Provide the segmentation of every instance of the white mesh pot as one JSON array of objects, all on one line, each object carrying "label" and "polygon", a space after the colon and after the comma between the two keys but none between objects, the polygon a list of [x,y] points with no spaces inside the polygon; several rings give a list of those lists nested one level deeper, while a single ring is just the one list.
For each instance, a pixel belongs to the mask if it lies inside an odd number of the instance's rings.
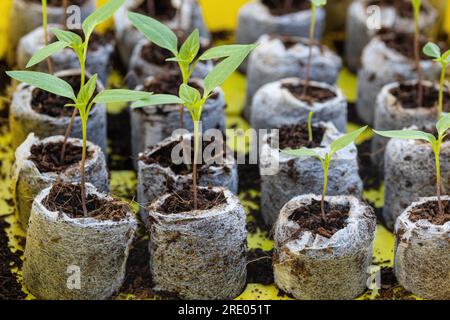
[{"label": "white mesh pot", "polygon": [[[436,197],[424,198],[419,201],[414,203],[404,211],[398,219],[395,226],[395,255],[394,268],[396,277],[399,282],[405,289],[422,298],[442,300],[450,300],[450,275],[449,271],[450,261],[450,243],[449,239],[450,231],[450,222],[440,225],[436,225],[424,219],[414,222],[410,220],[411,211],[416,207],[431,201],[436,202]],[[445,196],[441,199],[445,201],[450,201],[450,197]]]},{"label": "white mesh pot", "polygon": [[[107,299],[120,289],[124,279],[126,262],[137,225],[137,223],[131,210],[127,213],[126,217],[119,221],[106,220],[102,221],[92,218],[71,218],[62,212],[51,212],[43,205],[43,201],[49,193],[50,187],[42,191],[36,198],[33,204],[28,230],[23,267],[24,282],[28,290],[36,297],[40,299],[59,300],[91,300]],[[93,186],[88,184],[87,189],[88,194],[95,194],[100,198],[112,201],[112,198],[97,192]],[[77,272],[80,277],[80,286],[76,287],[76,280],[70,276],[77,277]]]},{"label": "white mesh pot", "polygon": [[365,291],[368,277],[367,268],[372,264],[372,248],[375,235],[376,219],[372,208],[354,197],[344,196],[326,197],[326,201],[335,205],[350,205],[349,216],[345,227],[337,232],[330,238],[315,235],[309,231],[302,231],[297,223],[289,219],[290,215],[297,209],[311,204],[312,200],[320,201],[320,196],[305,195],[294,198],[284,206],[277,221],[274,232],[275,248],[273,264],[274,270],[275,282],[278,287],[298,299],[317,300],[338,300],[353,299]]},{"label": "white mesh pot", "polygon": [[[368,10],[368,4],[374,0],[360,0],[358,1],[353,1],[348,8],[346,28],[346,33],[352,36],[346,37],[345,52],[345,57],[348,67],[355,72],[361,67],[361,55],[365,47],[375,35],[379,29],[377,28],[369,28],[368,24],[373,23],[378,16],[374,11]],[[397,14],[393,7],[381,7],[380,15],[381,21],[380,27],[391,29],[395,32],[413,32],[415,27],[413,19],[403,17]],[[426,9],[426,13],[422,10],[420,17],[420,27],[425,33],[431,29],[436,22],[437,18],[437,11],[424,0],[421,5]]]},{"label": "white mesh pot", "polygon": [[[58,135],[64,135],[70,121],[70,117],[54,117],[34,111],[31,105],[33,90],[36,88],[23,83],[16,88],[11,105],[9,121],[12,134],[12,145],[13,149],[17,148],[26,138],[32,131],[37,137],[42,138]],[[107,155],[107,119],[106,108],[104,104],[95,104],[91,110],[87,127],[88,140],[101,147],[102,151]],[[71,137],[82,139],[82,128],[81,119],[78,115],[74,121],[71,133]],[[55,73],[56,76],[61,77],[76,75],[80,74],[80,70],[68,70]],[[103,90],[102,84],[98,81],[98,90]]]},{"label": "white mesh pot", "polygon": [[[401,104],[391,92],[399,87],[400,83],[396,82],[384,86],[380,93],[377,97],[375,109],[374,129],[379,131],[394,130],[400,130],[414,125],[420,128],[429,127],[431,128],[435,126],[438,115],[438,102],[437,100],[434,108],[412,108],[414,109],[403,108]],[[384,152],[389,139],[376,135],[372,139],[371,146],[372,162],[378,165],[382,170],[384,166]],[[433,87],[438,91],[440,86],[427,81],[422,84],[427,87]],[[406,81],[406,84],[417,85],[418,80]]]},{"label": "white mesh pot", "polygon": [[[15,151],[15,161],[13,169],[13,198],[15,201],[18,219],[22,227],[26,230],[34,198],[44,189],[48,187],[53,183],[58,180],[69,183],[79,183],[81,179],[80,163],[74,164],[62,172],[47,172],[41,173],[33,161],[28,159],[31,155],[31,148],[35,145],[52,143],[65,141],[63,136],[53,136],[40,140],[31,132],[28,137]],[[109,192],[109,182],[107,166],[103,153],[99,147],[89,142],[87,146],[91,156],[87,158],[85,170],[86,174],[86,181],[93,184],[100,192]],[[78,139],[74,139],[70,138],[67,143],[82,147],[82,141]]]},{"label": "white mesh pot", "polygon": [[[144,0],[126,0],[125,4],[117,10],[114,16],[116,38],[118,45],[119,54],[124,64],[128,67],[133,50],[141,39],[144,37],[131,23],[128,19],[128,12],[142,4]],[[189,33],[195,29],[199,29],[201,37],[209,38],[209,33],[204,22],[200,6],[199,5],[196,0],[184,0],[183,3],[182,14],[181,18],[178,18],[178,12],[172,20],[168,21],[161,21],[171,28],[177,28],[180,20],[182,30],[186,30]],[[176,1],[172,1],[174,7],[178,8],[178,5]]]},{"label": "white mesh pot", "polygon": [[[391,139],[387,145],[385,155],[384,179],[385,183],[385,204],[383,210],[383,216],[388,228],[393,229],[398,216],[412,203],[422,197],[428,197],[436,194],[436,171],[434,154],[429,144],[422,141]],[[440,158],[441,164],[442,183],[444,190],[450,190],[450,141],[443,141]]]},{"label": "white mesh pot", "polygon": [[[166,138],[171,136],[173,132],[180,128],[180,105],[161,105],[159,106],[152,106],[133,109],[130,110],[131,132],[131,144],[133,157],[136,159],[139,153],[144,151],[147,147],[155,145]],[[203,131],[210,129],[217,129],[225,132],[225,110],[226,104],[223,91],[218,88],[212,93],[216,95],[207,100],[204,106],[202,113],[201,122]],[[183,114],[183,125],[186,130],[193,132],[194,125],[190,114],[186,108]],[[143,90],[143,86],[139,85],[135,90]],[[156,79],[150,78],[145,81],[150,83]],[[201,81],[193,79],[194,82],[200,85]]]},{"label": "white mesh pot", "polygon": [[[251,110],[250,110],[253,97],[259,88],[268,83],[290,77],[306,78],[306,69],[309,52],[308,39],[295,37],[290,37],[286,39],[296,44],[287,49],[282,39],[267,35],[263,35],[258,41],[259,45],[251,54],[249,60],[247,68],[247,100],[244,112],[247,119],[250,119]],[[342,66],[342,62],[339,56],[324,46],[314,46],[312,51],[311,72],[311,80],[327,83],[331,85],[335,85],[340,70]]]},{"label": "white mesh pot", "polygon": [[[91,74],[97,74],[102,83],[106,83],[112,67],[110,58],[114,50],[114,40],[109,43],[102,45],[95,50],[88,50],[86,62],[86,70]],[[44,39],[44,30],[42,26],[25,35],[20,41],[17,51],[17,61],[19,69],[25,69],[28,62],[34,54],[45,46]],[[66,48],[51,56],[53,64],[54,71],[61,71],[69,69],[78,69],[80,66],[78,59],[74,51],[70,48]],[[44,72],[48,72],[47,62],[46,60],[32,67],[33,70]],[[61,28],[61,25],[49,25],[49,30],[53,28]]]},{"label": "white mesh pot", "polygon": [[[298,195],[311,194],[321,194],[323,186],[323,171],[321,163],[318,159],[311,157],[294,157],[283,154],[277,149],[272,148],[269,141],[277,137],[273,134],[264,136],[263,140],[263,144],[260,155],[260,164],[269,163],[271,158],[275,157],[279,159],[279,169],[277,173],[273,175],[261,175],[261,213],[267,225],[273,225],[278,217],[281,208],[290,200]],[[328,195],[353,195],[360,198],[363,189],[363,185],[358,173],[358,167],[357,150],[355,144],[351,145],[339,151],[334,156],[329,171]],[[320,126],[326,129],[320,148],[313,149],[318,153],[325,153],[331,142],[342,136],[331,123],[319,123]],[[260,171],[264,170],[260,167]]]},{"label": "white mesh pot", "polygon": [[[362,67],[358,73],[358,96],[357,111],[360,118],[368,124],[373,124],[375,111],[375,102],[378,94],[385,85],[395,82],[401,82],[407,80],[417,79],[417,75],[415,62],[387,46],[379,37],[374,37],[364,50],[362,57]],[[431,60],[422,60],[421,65],[425,79],[433,80],[438,78],[440,73],[440,69],[439,65]]]},{"label": "white mesh pot", "polygon": [[[177,174],[169,167],[165,167],[158,163],[153,163],[149,164],[141,159],[138,162],[138,179],[137,196],[138,202],[141,206],[140,213],[143,221],[147,220],[147,212],[145,208],[158,198],[167,193],[181,189],[187,184],[192,184],[192,173],[181,175]],[[238,175],[236,162],[231,151],[227,149],[227,153],[223,159],[223,163],[211,164],[204,164],[202,168],[198,172],[198,185],[203,186],[214,186],[223,187],[236,194],[238,189]],[[175,142],[180,142],[181,136],[172,136],[166,139],[154,146],[149,148],[146,152],[140,155],[140,157],[144,156],[148,157],[165,147]],[[185,141],[190,141],[194,135],[186,134],[182,136]]]},{"label": "white mesh pot", "polygon": [[[164,65],[158,65],[149,62],[142,57],[142,49],[150,43],[147,39],[141,39],[136,46],[133,51],[130,61],[129,69],[130,71],[127,77],[127,83],[129,88],[134,88],[138,85],[140,85],[144,82],[146,78],[167,72],[167,68],[171,63],[174,68],[178,68],[178,64],[175,62],[164,62]],[[196,66],[191,77],[194,78],[204,79],[209,72],[213,69],[214,65],[213,61],[200,61]],[[201,39],[201,42],[205,44],[209,44],[209,40],[205,39]]]},{"label": "white mesh pot", "polygon": [[159,209],[169,195],[161,197],[151,205],[149,213],[149,226],[150,238],[149,242],[150,260],[150,267],[155,290],[173,293],[183,299],[210,299],[221,300],[234,298],[240,294],[245,287],[246,279],[246,235],[246,214],[238,198],[229,191],[222,188],[213,188],[212,190],[218,192],[223,191],[227,202],[212,209],[171,214],[162,213]]},{"label": "white mesh pot", "polygon": [[[272,15],[269,9],[259,0],[254,0],[244,5],[239,9],[238,22],[238,26],[236,32],[236,42],[242,44],[248,44],[255,43],[261,36],[265,34],[287,36],[309,37],[311,17],[311,10],[309,9],[294,13],[278,16]],[[318,8],[316,11],[316,22],[315,39],[321,39],[325,26],[325,18],[326,14],[324,8]],[[240,67],[241,71],[246,71],[247,67],[247,59]]]},{"label": "white mesh pot", "polygon": [[310,111],[315,111],[312,120],[314,124],[321,121],[326,122],[332,122],[340,132],[345,132],[347,123],[347,102],[341,91],[337,88],[328,84],[311,81],[310,86],[327,89],[333,92],[337,96],[327,101],[318,103],[311,105],[297,99],[288,89],[281,87],[285,84],[294,84],[304,83],[303,80],[296,78],[289,78],[267,84],[260,88],[255,95],[252,103],[251,124],[254,129],[273,129],[285,125],[307,123],[308,118]]},{"label": "white mesh pot", "polygon": [[[20,38],[43,24],[42,17],[42,7],[40,3],[24,0],[13,0],[13,4],[10,15],[9,20],[10,25],[8,29],[9,43],[11,48],[15,48],[19,42]],[[59,7],[47,6],[47,18],[49,24],[61,24],[64,16],[63,8]],[[81,19],[82,21],[96,9],[96,0],[86,0],[84,4],[80,7]]]}]

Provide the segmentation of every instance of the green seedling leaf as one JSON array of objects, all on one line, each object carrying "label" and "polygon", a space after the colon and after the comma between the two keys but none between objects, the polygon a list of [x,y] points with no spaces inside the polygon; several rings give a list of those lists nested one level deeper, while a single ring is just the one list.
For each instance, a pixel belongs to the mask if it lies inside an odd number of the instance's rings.
[{"label": "green seedling leaf", "polygon": [[34,54],[27,64],[25,68],[29,68],[37,64],[51,56],[61,50],[69,46],[69,43],[61,41],[58,41],[44,47]]},{"label": "green seedling leaf", "polygon": [[213,69],[206,77],[204,80],[204,86],[205,88],[204,93],[204,97],[207,97],[213,90],[222,85],[225,80],[238,68],[248,55],[255,47],[254,45],[246,45],[241,48],[242,50],[230,56],[221,62],[216,66]]},{"label": "green seedling leaf", "polygon": [[438,45],[434,44],[436,43],[428,42],[423,48],[423,53],[428,56],[435,59],[439,59],[441,56],[441,50]]},{"label": "green seedling leaf", "polygon": [[327,0],[311,0],[312,4],[316,7],[321,7],[326,5],[327,4]]},{"label": "green seedling leaf", "polygon": [[112,89],[110,90],[105,90],[101,92],[94,98],[94,102],[99,103],[117,103],[132,102],[146,99],[150,99],[152,97],[152,93],[143,91],[139,91],[122,89]]},{"label": "green seedling leaf", "polygon": [[179,97],[184,101],[186,105],[194,105],[201,100],[201,96],[199,91],[196,89],[188,85],[184,84],[183,83],[180,87],[179,92]]},{"label": "green seedling leaf", "polygon": [[450,114],[446,114],[438,121],[436,127],[438,131],[439,136],[441,137],[445,135],[448,129],[449,131],[450,127]]},{"label": "green seedling leaf", "polygon": [[406,140],[424,140],[428,142],[432,143],[436,140],[434,136],[431,134],[423,132],[416,130],[404,130],[382,131],[376,131],[374,130],[375,133],[381,136],[389,138],[394,138]]},{"label": "green seedling leaf", "polygon": [[286,149],[281,151],[282,153],[290,156],[299,157],[314,157],[322,159],[322,157],[317,153],[314,150],[305,148],[300,148],[302,149]]},{"label": "green seedling leaf", "polygon": [[92,76],[80,90],[77,97],[77,103],[82,104],[87,104],[91,99],[97,87],[97,74],[96,74]]},{"label": "green seedling leaf", "polygon": [[346,147],[355,141],[368,127],[369,126],[365,126],[341,137],[332,142],[330,146],[330,154],[332,155],[338,151]]},{"label": "green seedling leaf", "polygon": [[446,65],[450,63],[450,50],[447,51],[443,54],[441,58]]},{"label": "green seedling leaf", "polygon": [[150,106],[163,105],[181,105],[185,102],[178,97],[173,95],[165,94],[155,94],[151,96],[151,97],[134,102],[131,106],[131,108],[138,108]]},{"label": "green seedling leaf", "polygon": [[178,42],[177,37],[173,31],[165,25],[158,21],[150,17],[140,14],[132,12],[128,12],[128,17],[132,24],[147,38],[152,42],[163,48],[168,50],[173,53],[174,56],[176,56],[178,52]]},{"label": "green seedling leaf", "polygon": [[73,32],[54,28],[51,31],[57,38],[60,41],[66,42],[70,44],[72,47],[81,46],[83,41],[81,37],[77,34]]},{"label": "green seedling leaf", "polygon": [[194,61],[199,51],[200,47],[199,32],[196,28],[186,40],[181,47],[178,56],[178,61],[182,61],[189,64]]},{"label": "green seedling leaf", "polygon": [[93,31],[94,31],[95,27],[104,22],[113,16],[116,11],[124,4],[125,0],[111,0],[107,2],[107,3],[96,10],[90,15],[85,19],[82,25],[82,29],[86,38],[89,38]]},{"label": "green seedling leaf", "polygon": [[[211,48],[204,52],[198,59],[202,61],[211,60],[224,58],[235,55],[248,50],[247,45],[222,45],[224,46],[220,46],[212,48]],[[254,44],[252,50],[258,46]]]},{"label": "green seedling leaf", "polygon": [[31,71],[6,71],[7,75],[14,79],[27,84],[38,88],[48,92],[74,100],[76,99],[73,89],[70,84],[59,78],[55,76],[46,73]]}]

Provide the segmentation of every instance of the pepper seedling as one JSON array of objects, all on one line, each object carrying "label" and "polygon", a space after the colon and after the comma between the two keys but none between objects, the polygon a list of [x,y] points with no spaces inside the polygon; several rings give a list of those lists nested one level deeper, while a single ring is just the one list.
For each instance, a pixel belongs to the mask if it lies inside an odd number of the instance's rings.
[{"label": "pepper seedling", "polygon": [[[112,17],[117,10],[124,4],[125,0],[111,0],[95,11],[85,19],[82,25],[82,29],[84,36],[84,40],[76,33],[66,30],[61,30],[55,28],[51,30],[58,40],[44,47],[34,54],[29,61],[26,67],[29,68],[39,63],[45,59],[49,59],[54,54],[66,48],[71,48],[75,52],[79,62],[81,71],[80,90],[84,85],[86,81],[86,61],[90,37],[97,26]],[[73,123],[78,112],[78,108],[74,108],[65,135],[63,146],[60,157],[62,162],[64,159],[67,140],[71,132]]]},{"label": "pepper seedling", "polygon": [[429,57],[433,58],[433,60],[441,65],[440,83],[439,98],[439,106],[438,119],[440,119],[442,115],[443,111],[443,94],[445,82],[445,76],[447,67],[450,62],[450,50],[446,51],[445,53],[441,54],[441,49],[436,43],[428,42],[423,49],[423,53]]},{"label": "pepper seedling", "polygon": [[443,140],[448,134],[447,132],[450,127],[450,114],[446,114],[445,116],[441,117],[439,121],[437,122],[436,127],[438,134],[437,138],[432,134],[416,130],[404,130],[382,131],[373,131],[378,135],[389,138],[394,138],[406,140],[421,140],[425,141],[429,143],[433,151],[435,157],[436,183],[436,192],[438,201],[439,213],[444,216],[444,211],[442,202],[441,197],[441,178],[440,157],[440,153],[442,145]]},{"label": "pepper seedling", "polygon": [[312,50],[314,43],[314,39],[316,23],[316,10],[317,8],[325,6],[327,4],[327,0],[311,0],[311,20],[310,24],[309,43],[309,50],[307,63],[306,68],[306,80],[305,85],[303,91],[303,95],[306,95],[309,85],[311,74],[312,54]]},{"label": "pepper seedling", "polygon": [[159,100],[167,101],[174,103],[180,102],[180,99],[166,95],[154,95],[148,92],[121,89],[103,90],[94,96],[97,86],[97,75],[92,76],[80,89],[76,96],[71,85],[62,79],[46,73],[31,71],[6,71],[10,77],[27,84],[56,95],[68,98],[73,102],[66,105],[68,107],[73,107],[78,110],[81,119],[82,127],[82,141],[81,178],[81,196],[84,215],[88,215],[86,205],[85,170],[87,142],[87,123],[91,109],[95,103],[122,103],[139,101],[145,99],[147,103],[158,104],[162,102]]},{"label": "pepper seedling", "polygon": [[[44,42],[45,46],[47,46],[49,41],[48,29],[48,25],[47,6],[47,0],[42,0],[42,18],[43,22],[44,38]],[[47,61],[48,72],[52,74],[53,73],[53,69],[52,62],[50,56],[49,58],[48,56]]]},{"label": "pepper seedling", "polygon": [[315,157],[321,162],[323,170],[323,188],[321,198],[321,210],[322,220],[326,222],[325,202],[325,198],[327,190],[328,182],[328,174],[330,165],[334,154],[338,151],[346,147],[355,141],[369,126],[365,126],[355,131],[345,135],[337,139],[330,144],[329,151],[322,154],[317,152],[312,149],[305,148],[297,149],[286,149],[281,152],[285,154],[296,157]]},{"label": "pepper seedling", "polygon": [[420,33],[420,18],[421,4],[421,0],[411,0],[413,8],[414,14],[415,31],[414,36],[414,40],[415,62],[416,68],[418,75],[418,88],[417,103],[418,107],[422,106],[423,100],[423,74],[420,62],[420,47],[419,43]]}]

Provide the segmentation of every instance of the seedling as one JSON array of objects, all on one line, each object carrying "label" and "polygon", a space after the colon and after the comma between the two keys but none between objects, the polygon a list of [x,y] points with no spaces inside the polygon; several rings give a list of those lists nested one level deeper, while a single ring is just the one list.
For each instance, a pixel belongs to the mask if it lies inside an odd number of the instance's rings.
[{"label": "seedling", "polygon": [[291,156],[300,157],[302,156],[307,157],[314,157],[320,160],[323,170],[323,189],[321,197],[321,210],[322,220],[326,222],[326,215],[324,203],[327,190],[328,180],[328,175],[329,169],[333,155],[338,151],[346,147],[356,140],[368,127],[366,126],[355,131],[345,135],[337,139],[330,144],[329,151],[322,155],[312,149],[305,148],[294,150],[290,149],[282,150],[283,153]]},{"label": "seedling", "polygon": [[374,131],[375,133],[384,137],[401,139],[408,140],[422,140],[428,142],[431,146],[435,157],[436,175],[436,192],[438,200],[439,214],[444,216],[444,211],[442,202],[441,197],[441,178],[440,157],[440,153],[443,140],[448,135],[447,130],[450,129],[450,114],[446,114],[445,116],[441,117],[439,121],[437,122],[436,127],[438,134],[438,139],[432,134],[416,130],[405,130],[383,131]]},{"label": "seedling", "polygon": [[446,69],[450,61],[450,50],[446,51],[445,53],[441,54],[441,50],[439,46],[432,42],[428,42],[423,49],[424,54],[432,58],[435,62],[440,63],[441,67],[440,83],[439,98],[439,108],[438,119],[440,119],[442,115],[443,111],[443,95],[445,80]]},{"label": "seedling", "polygon": [[[86,60],[90,38],[95,28],[100,24],[107,20],[124,4],[125,0],[110,0],[109,2],[95,11],[89,16],[85,20],[82,25],[82,30],[84,34],[84,42],[80,36],[73,32],[64,30],[54,29],[51,30],[58,40],[58,41],[46,46],[37,52],[29,61],[26,67],[29,68],[39,63],[45,59],[50,59],[50,56],[68,47],[74,50],[79,61],[81,73],[80,90],[84,86],[86,79]],[[71,132],[73,123],[78,112],[78,108],[74,108],[69,124],[66,131],[63,146],[60,157],[62,162],[64,160],[67,140]],[[46,26],[43,30],[47,30]]]},{"label": "seedling", "polygon": [[309,43],[309,51],[307,64],[306,69],[306,82],[303,91],[303,95],[306,95],[309,85],[311,74],[312,53],[312,49],[314,44],[314,39],[316,20],[316,9],[320,7],[325,6],[327,2],[327,0],[311,0],[311,22],[310,26]]},{"label": "seedling", "polygon": [[413,10],[414,10],[415,30],[414,42],[415,60],[416,67],[418,75],[418,87],[417,104],[419,107],[422,106],[423,100],[423,74],[420,62],[420,47],[419,43],[420,31],[420,26],[419,21],[420,23],[421,0],[412,0]]},{"label": "seedling", "polygon": [[[42,0],[42,15],[44,34],[44,42],[45,46],[47,46],[49,41],[48,31],[47,4],[47,0]],[[48,72],[52,74],[53,73],[53,69],[52,62],[50,57],[48,57],[47,60]]]},{"label": "seedling", "polygon": [[307,122],[308,128],[308,136],[309,142],[312,142],[313,140],[312,123],[312,119],[314,112],[312,111],[310,111],[308,117],[308,124]]}]

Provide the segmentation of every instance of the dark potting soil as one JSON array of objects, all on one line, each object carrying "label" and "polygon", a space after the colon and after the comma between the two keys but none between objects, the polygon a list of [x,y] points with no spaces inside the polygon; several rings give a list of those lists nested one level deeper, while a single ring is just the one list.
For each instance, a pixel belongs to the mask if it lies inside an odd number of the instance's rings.
[{"label": "dark potting soil", "polygon": [[287,14],[295,13],[301,11],[308,10],[312,7],[309,0],[262,0],[262,2],[269,10],[272,15],[277,16],[281,16]]},{"label": "dark potting soil", "polygon": [[347,205],[331,205],[327,202],[324,203],[326,218],[325,222],[322,218],[321,213],[321,201],[312,200],[312,203],[308,206],[304,206],[295,210],[288,218],[288,219],[297,223],[300,227],[299,232],[310,231],[314,234],[324,236],[322,237],[330,238],[338,231],[342,229],[346,226],[346,222],[350,212],[350,207]]},{"label": "dark potting soil", "polygon": [[[63,5],[63,1],[65,0],[48,0],[47,3],[48,6],[59,7],[60,7]],[[81,6],[85,4],[88,1],[86,0],[68,0],[68,6],[73,5]],[[27,1],[32,3],[41,4],[41,1],[43,0],[27,0]]]},{"label": "dark potting soil", "polygon": [[[183,163],[181,164],[174,164],[172,161],[172,150],[178,145],[183,142],[181,137],[179,141],[174,141],[153,153],[145,152],[139,159],[148,165],[151,164],[158,164],[165,168],[170,168],[175,174],[180,175],[187,175],[192,173],[192,166]],[[211,155],[212,158],[224,158],[226,155],[226,145],[225,141],[220,142],[223,146],[223,153],[217,154],[217,149],[214,149]],[[198,176],[201,176],[201,174],[208,171],[210,165],[204,162],[201,164],[197,164]],[[190,153],[190,162],[193,163],[194,155],[194,139],[192,136],[191,140]],[[202,140],[201,150],[205,150],[206,147],[214,142],[214,138],[213,141],[208,141]],[[201,151],[199,151],[199,155],[201,155]],[[205,160],[211,160],[209,159],[202,159]],[[149,149],[150,152],[153,149]]]},{"label": "dark potting soil", "polygon": [[[397,100],[401,106],[405,109],[413,109],[418,108],[417,102],[418,90],[418,84],[409,84],[401,83],[399,86],[391,90],[390,92]],[[439,90],[432,86],[423,86],[423,104],[419,107],[430,109],[437,107],[438,103],[439,95]],[[450,111],[450,94],[448,91],[444,91],[444,99],[443,110],[446,112]]]},{"label": "dark potting soil", "polygon": [[[414,42],[414,34],[395,32],[387,29],[383,29],[378,32],[381,40],[385,43],[387,47],[397,52],[407,58],[413,60],[415,59]],[[421,37],[419,40],[419,47],[422,48],[426,45],[427,39]],[[423,53],[420,49],[420,56],[421,60],[425,60],[429,59]]]},{"label": "dark potting soil", "polygon": [[[56,182],[52,187],[48,196],[43,201],[44,206],[49,210],[55,212],[64,213],[71,218],[85,218],[82,207],[81,196],[81,186],[59,182]],[[88,194],[86,198],[86,205],[89,217],[102,221],[110,220],[115,221],[119,221],[126,217],[127,213],[132,211],[128,204],[116,200],[112,201],[98,198],[96,195]]]},{"label": "dark potting soil", "polygon": [[[57,118],[58,117],[69,117],[72,115],[74,108],[72,107],[65,107],[65,105],[69,103],[73,103],[73,101],[65,97],[59,96],[56,95],[37,88],[35,88],[32,93],[31,107],[35,112]],[[60,77],[73,86],[74,92],[78,92],[80,88],[81,80],[79,75]]]},{"label": "dark potting soil", "polygon": [[3,215],[0,219],[0,300],[18,300],[23,299],[27,296],[22,291],[21,285],[18,282],[15,274],[11,272],[11,269],[16,268],[21,269],[22,265],[21,254],[24,253],[20,250],[16,250],[13,254],[9,247],[9,239],[5,230],[10,227],[9,223],[5,221],[5,217]]},{"label": "dark potting soil", "polygon": [[247,283],[254,283],[266,285],[274,284],[274,277],[272,264],[272,260],[273,250],[267,251],[258,248],[256,249],[250,249],[247,254]]},{"label": "dark potting soil", "polygon": [[300,100],[312,106],[315,103],[320,103],[328,101],[336,97],[335,93],[327,89],[317,87],[310,85],[307,90],[306,95],[303,94],[304,88],[304,84],[296,84],[282,83],[282,88],[289,90],[290,93],[299,100]]},{"label": "dark potting soil", "polygon": [[414,222],[424,219],[430,222],[435,225],[443,225],[450,221],[450,201],[442,201],[443,209],[443,213],[439,212],[438,202],[434,201],[432,202],[430,201],[416,207],[411,211],[409,219]]},{"label": "dark potting soil", "polygon": [[[73,165],[80,165],[82,154],[82,147],[74,145],[68,142],[66,145],[65,157],[61,163],[61,154],[63,143],[61,142],[53,142],[51,143],[42,143],[36,144],[31,147],[31,153],[29,160],[33,161],[40,173],[53,172],[59,173],[63,172]],[[88,160],[92,156],[93,152],[88,150],[87,155]]]},{"label": "dark potting soil", "polygon": [[320,147],[323,139],[324,134],[326,130],[320,126],[312,125],[312,136],[313,140],[309,141],[308,126],[307,124],[296,124],[298,125],[282,126],[279,130],[279,145],[280,149],[289,149],[312,148],[316,148]]},{"label": "dark potting soil", "polygon": [[125,108],[119,113],[107,113],[108,139],[110,154],[108,158],[109,163],[108,167],[112,170],[133,170],[133,162],[131,156],[131,126],[130,121],[129,108]]},{"label": "dark potting soil", "polygon": [[2,96],[6,94],[6,89],[9,85],[11,83],[11,79],[8,75],[7,77],[6,71],[10,69],[7,62],[6,61],[2,59],[1,61],[0,59],[0,95]]},{"label": "dark potting soil", "polygon": [[[173,214],[185,212],[190,212],[194,210],[193,190],[191,186],[185,185],[184,189],[173,194],[167,198],[163,204],[159,207],[159,211],[166,214]],[[217,192],[209,188],[202,188],[197,191],[198,201],[198,205],[197,210],[209,210],[217,207],[227,202],[223,191]]]},{"label": "dark potting soil", "polygon": [[163,21],[167,21],[172,20],[175,16],[177,12],[176,8],[172,4],[172,0],[143,0],[141,4],[135,8],[131,10],[138,13],[150,16],[158,20]]},{"label": "dark potting soil", "polygon": [[[397,14],[401,17],[414,19],[414,11],[411,0],[373,0],[367,3],[367,7],[371,6],[372,5],[376,5],[382,7],[391,7],[395,9]],[[428,9],[423,6],[421,6],[421,12],[422,12],[426,13]]]},{"label": "dark potting soil", "polygon": [[378,294],[374,300],[415,300],[411,292],[408,291],[399,285],[394,273],[393,268],[389,267],[382,267],[380,273],[381,283],[381,287],[378,292]]}]

